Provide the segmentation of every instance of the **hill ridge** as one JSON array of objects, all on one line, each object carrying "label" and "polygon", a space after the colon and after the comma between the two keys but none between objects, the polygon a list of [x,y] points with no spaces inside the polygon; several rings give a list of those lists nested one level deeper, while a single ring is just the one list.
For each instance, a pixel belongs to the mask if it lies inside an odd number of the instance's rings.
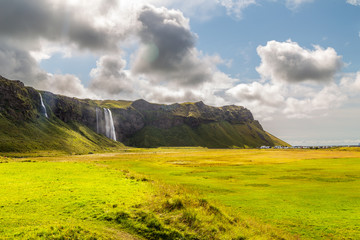
[{"label": "hill ridge", "polygon": [[[256,147],[263,145],[273,146],[285,143],[264,131],[261,125],[245,107],[233,105],[218,107],[208,106],[201,101],[189,103],[159,104],[151,103],[143,99],[133,101],[117,100],[98,100],[73,98],[52,93],[48,91],[40,91],[24,85],[21,81],[7,79],[0,76],[0,116],[3,122],[7,121],[20,126],[27,124],[34,126],[40,122],[47,121],[55,126],[62,125],[79,134],[79,128],[84,128],[88,134],[101,138],[99,134],[105,135],[108,130],[107,119],[108,112],[103,110],[107,108],[112,116],[116,139],[127,145],[137,147],[184,146],[197,146],[217,148],[241,147],[239,148]],[[6,136],[17,143],[20,137],[0,130],[0,136]],[[49,118],[44,120],[39,92],[41,95]],[[41,132],[47,132],[46,126],[42,126],[46,129],[37,129]],[[0,145],[0,151],[6,151],[6,147]],[[85,138],[96,145],[98,140],[91,140]],[[105,140],[104,147],[109,144],[110,140]]]}]

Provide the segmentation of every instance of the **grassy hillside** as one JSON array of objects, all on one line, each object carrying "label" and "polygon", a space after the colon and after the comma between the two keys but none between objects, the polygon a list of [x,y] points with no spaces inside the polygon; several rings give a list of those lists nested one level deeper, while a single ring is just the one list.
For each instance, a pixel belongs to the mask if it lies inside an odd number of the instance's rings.
[{"label": "grassy hillside", "polygon": [[[116,100],[89,100],[86,102],[92,105],[104,108],[126,108],[131,106],[132,101]],[[79,100],[82,101],[86,101],[84,100]]]},{"label": "grassy hillside", "polygon": [[270,137],[273,142],[274,142],[275,146],[286,146],[290,147],[291,145],[280,139],[276,137],[268,132],[265,133]]},{"label": "grassy hillside", "polygon": [[134,135],[126,144],[134,146],[145,147],[172,146],[202,146],[212,148],[245,148],[264,145],[269,145],[273,146],[278,145],[288,146],[288,144],[265,132],[261,129],[255,123],[231,124],[225,121],[213,123],[203,124],[196,128],[192,128],[187,125],[183,125],[167,129],[158,128],[151,126],[147,126]]},{"label": "grassy hillside", "polygon": [[61,154],[86,154],[90,152],[95,152],[111,150],[118,150],[124,147],[123,143],[115,142],[101,135],[95,133],[85,126],[75,122],[73,123],[65,123],[56,118],[50,120],[44,117],[41,117],[35,121],[20,121],[22,122],[11,121],[0,115],[0,152],[18,152],[22,153],[41,152],[44,154],[49,151],[53,154],[54,150]]}]

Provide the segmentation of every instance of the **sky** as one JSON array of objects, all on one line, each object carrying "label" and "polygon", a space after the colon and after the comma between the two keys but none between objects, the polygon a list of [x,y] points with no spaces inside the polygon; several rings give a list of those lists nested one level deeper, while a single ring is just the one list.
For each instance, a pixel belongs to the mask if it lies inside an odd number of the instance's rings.
[{"label": "sky", "polygon": [[81,98],[128,100],[144,99],[150,102],[170,104],[177,102],[202,101],[208,105],[219,106],[235,104],[248,108],[261,123],[266,130],[293,145],[319,145],[360,144],[360,57],[360,0],[195,0],[189,1],[167,0],[1,0],[0,17],[0,76],[23,81],[26,85],[60,94]]}]

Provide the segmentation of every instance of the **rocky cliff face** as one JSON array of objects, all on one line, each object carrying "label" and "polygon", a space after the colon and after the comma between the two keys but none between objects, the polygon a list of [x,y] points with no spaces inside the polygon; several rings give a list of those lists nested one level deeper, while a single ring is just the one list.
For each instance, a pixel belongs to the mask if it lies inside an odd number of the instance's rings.
[{"label": "rocky cliff face", "polygon": [[[111,110],[114,122],[117,140],[123,142],[136,146],[136,142],[144,142],[142,141],[131,141],[136,136],[137,139],[146,137],[152,139],[156,133],[149,137],[144,129],[149,129],[163,131],[167,131],[166,135],[170,135],[174,132],[172,129],[184,128],[189,129],[189,135],[194,135],[193,139],[199,139],[188,145],[196,145],[204,136],[194,136],[201,133],[196,133],[201,127],[206,125],[225,122],[233,126],[248,126],[252,135],[261,136],[258,145],[274,145],[273,141],[267,137],[260,123],[254,119],[250,111],[243,107],[238,106],[210,107],[201,102],[166,105],[150,103],[144,100],[137,100],[124,106],[119,103],[122,101],[112,101]],[[82,124],[96,132],[104,134],[104,124],[103,113],[103,108],[107,107],[104,101],[96,101],[88,99],[77,99],[41,91],[42,97],[49,116],[49,120],[57,118],[66,123],[76,122]],[[41,114],[41,105],[38,91],[30,87],[26,87],[19,81],[11,81],[1,77],[0,80],[0,113],[6,117],[22,121],[35,121]],[[234,145],[239,146],[244,146],[244,142],[237,145],[234,139]],[[175,141],[171,141],[172,145],[176,145],[176,137],[174,135]],[[144,132],[144,137],[139,133]],[[240,136],[245,139],[248,136]],[[186,143],[178,144],[179,145],[186,145]],[[224,130],[215,129],[220,132]],[[145,144],[140,144],[143,148]]]},{"label": "rocky cliff face", "polygon": [[13,120],[26,120],[35,119],[37,112],[37,107],[41,104],[39,96],[37,91],[30,87],[25,87],[23,83],[19,81],[10,81],[0,76],[0,112],[1,114],[10,118]]},{"label": "rocky cliff face", "polygon": [[[146,126],[150,126],[162,129],[170,129],[174,127],[180,126],[185,124],[192,128],[196,128],[203,124],[215,122],[226,121],[233,124],[243,124],[247,122],[253,122],[262,128],[258,121],[255,121],[250,111],[243,107],[235,106],[227,106],[219,108],[208,106],[201,102],[181,104],[163,105],[150,103],[144,100],[138,100],[131,103],[131,105],[125,108],[111,108],[118,141],[125,141],[132,137],[137,132]],[[49,92],[44,92],[43,95],[44,102],[54,115],[65,122],[76,121],[81,123],[96,131],[104,132],[104,118],[96,119],[96,108],[103,112],[102,106],[90,100],[81,100],[53,94]]]}]

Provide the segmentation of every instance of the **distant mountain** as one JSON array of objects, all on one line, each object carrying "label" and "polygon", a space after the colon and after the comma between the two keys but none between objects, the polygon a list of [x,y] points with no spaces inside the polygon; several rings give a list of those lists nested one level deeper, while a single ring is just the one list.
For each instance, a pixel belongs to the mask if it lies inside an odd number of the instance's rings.
[{"label": "distant mountain", "polygon": [[120,148],[125,145],[137,147],[184,146],[200,146],[212,148],[223,148],[238,147],[243,148],[264,146],[289,145],[264,131],[259,122],[254,119],[250,111],[243,107],[231,105],[217,108],[206,105],[202,102],[166,105],[150,103],[144,100],[128,101],[77,99],[37,90],[33,88],[24,86],[22,82],[9,80],[0,76],[0,152],[21,152],[47,150],[57,150],[70,153],[81,153]]}]

